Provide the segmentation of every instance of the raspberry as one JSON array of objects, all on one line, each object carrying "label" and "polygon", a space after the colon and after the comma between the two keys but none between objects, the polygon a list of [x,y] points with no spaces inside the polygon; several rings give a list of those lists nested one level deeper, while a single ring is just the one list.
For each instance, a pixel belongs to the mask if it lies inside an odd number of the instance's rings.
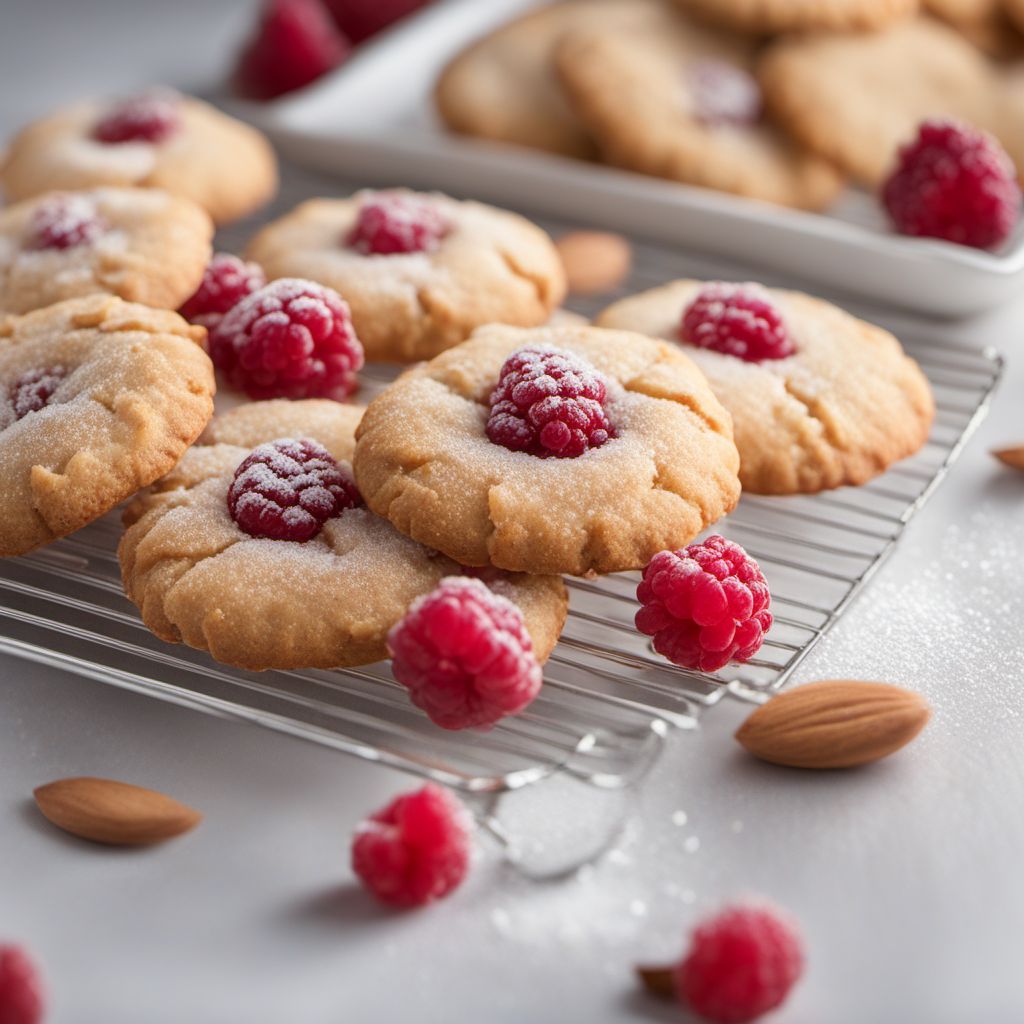
[{"label": "raspberry", "polygon": [[802,972],[804,961],[801,941],[795,925],[777,911],[766,907],[739,906],[727,909],[697,927],[692,936],[689,952],[675,971],[675,985],[679,1000],[702,1018],[722,1024],[741,1024],[755,1019],[781,1005]]},{"label": "raspberry", "polygon": [[238,466],[227,494],[228,511],[239,527],[251,536],[300,542],[308,541],[318,533],[326,521],[361,503],[361,498],[351,475],[337,463],[327,450],[310,438],[277,440],[259,445]]},{"label": "raspberry", "polygon": [[383,191],[369,194],[361,203],[356,223],[346,240],[347,245],[364,254],[384,255],[435,251],[450,227],[447,221],[434,204],[427,198],[400,192]]},{"label": "raspberry", "polygon": [[537,456],[576,457],[591,449],[600,447],[614,435],[604,407],[608,389],[603,376],[582,359],[570,353],[554,349],[524,348],[513,353],[502,366],[498,384],[491,396],[491,408],[485,431],[490,440],[513,451],[524,451]]},{"label": "raspberry", "polygon": [[896,230],[906,235],[932,237],[983,249],[996,247],[1008,237],[1019,217],[1021,196],[1014,167],[1008,155],[994,138],[968,125],[946,120],[930,120],[922,123],[914,140],[900,149],[896,167],[882,187],[882,201]]},{"label": "raspberry", "polygon": [[694,63],[689,70],[689,84],[692,97],[694,116],[701,123],[711,127],[754,125],[762,114],[762,99],[760,89],[755,78],[742,68],[722,61],[711,59],[702,59]]},{"label": "raspberry", "polygon": [[96,124],[93,134],[98,141],[114,144],[129,142],[142,142],[157,143],[165,141],[181,128],[181,118],[179,108],[179,97],[171,91],[166,90],[147,93],[126,99],[111,107]]},{"label": "raspberry", "polygon": [[326,4],[336,24],[354,44],[358,44],[394,22],[425,5],[429,0],[326,0]]},{"label": "raspberry", "polygon": [[700,347],[707,348],[751,362],[785,358],[794,354],[796,350],[779,311],[773,304],[766,290],[755,284],[734,284],[722,282],[711,282],[704,285],[684,311],[680,334],[682,341]]},{"label": "raspberry", "polygon": [[307,85],[344,62],[352,52],[350,42],[334,24],[321,0],[269,0],[264,5],[261,18],[252,36],[239,55],[235,76],[237,87],[242,94],[258,100],[269,100]]},{"label": "raspberry", "polygon": [[16,379],[10,389],[10,401],[16,421],[31,413],[38,411],[48,405],[53,395],[66,375],[66,370],[62,367],[58,366],[51,369],[40,369],[26,372]]},{"label": "raspberry", "polygon": [[9,945],[0,945],[0,1024],[38,1024],[43,1019],[44,1005],[41,982],[37,970],[25,952],[20,947]]},{"label": "raspberry", "polygon": [[446,730],[490,726],[505,716],[518,713],[531,703],[541,688],[542,673],[520,611],[511,601],[494,593],[479,578],[447,577],[431,592],[416,599],[401,620],[389,631],[388,642],[394,677],[409,689],[412,702],[424,710],[433,722]]},{"label": "raspberry", "polygon": [[209,333],[209,351],[214,364],[222,371],[230,385],[243,390],[253,399],[284,397],[293,399],[319,397],[343,400],[357,387],[356,373],[364,363],[363,349],[353,329],[349,307],[336,292],[308,280],[281,278],[248,295],[233,307]]},{"label": "raspberry", "polygon": [[367,888],[382,902],[401,907],[421,906],[445,896],[461,884],[469,869],[471,856],[472,820],[467,810],[456,797],[438,785],[430,783],[417,791],[400,796],[360,825],[352,844],[352,868]]},{"label": "raspberry", "polygon": [[216,253],[212,258],[195,293],[180,307],[179,313],[189,321],[212,329],[230,309],[248,295],[266,285],[266,277],[261,267],[254,262],[246,262],[234,255],[226,253]]},{"label": "raspberry", "polygon": [[635,624],[639,631],[654,638],[655,650],[678,666],[714,673],[730,662],[746,662],[758,652],[772,623],[769,588],[756,562],[738,545],[716,534],[679,552],[667,550],[655,555],[645,569],[636,594],[643,607],[636,613]]},{"label": "raspberry", "polygon": [[99,214],[95,204],[88,196],[72,193],[58,193],[45,197],[33,210],[28,226],[24,248],[32,250],[67,249],[93,243],[105,232],[106,226]]}]

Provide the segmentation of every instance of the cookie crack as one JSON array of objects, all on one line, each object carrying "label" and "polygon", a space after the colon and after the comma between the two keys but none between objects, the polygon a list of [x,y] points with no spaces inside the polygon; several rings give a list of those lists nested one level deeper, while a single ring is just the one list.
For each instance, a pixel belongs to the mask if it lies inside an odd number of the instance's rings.
[{"label": "cookie crack", "polygon": [[513,276],[519,278],[532,286],[540,306],[547,307],[550,303],[550,295],[549,282],[545,276],[531,272],[520,264],[511,253],[499,248],[498,254],[502,261]]},{"label": "cookie crack", "polygon": [[821,411],[821,402],[804,391],[788,377],[781,376],[780,379],[787,394],[802,407],[808,417],[818,423],[821,427],[826,441],[834,448],[840,451],[846,452],[849,446],[837,433],[827,417]]},{"label": "cookie crack", "polygon": [[624,389],[635,394],[639,394],[656,401],[666,401],[684,408],[708,430],[717,435],[725,437],[730,436],[723,423],[719,423],[706,413],[702,405],[693,395],[674,395],[670,398],[658,394],[652,389],[644,387],[640,377],[636,377],[623,384]]}]

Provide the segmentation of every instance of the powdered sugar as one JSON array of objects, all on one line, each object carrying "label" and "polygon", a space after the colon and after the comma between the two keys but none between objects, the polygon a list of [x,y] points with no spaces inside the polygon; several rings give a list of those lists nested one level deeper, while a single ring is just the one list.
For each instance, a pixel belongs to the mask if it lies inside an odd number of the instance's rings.
[{"label": "powdered sugar", "polygon": [[29,250],[62,250],[94,244],[108,228],[99,212],[95,199],[90,195],[78,193],[60,193],[44,197],[33,210],[28,226],[24,244]]},{"label": "powdered sugar", "polygon": [[756,79],[746,70],[736,65],[713,59],[701,59],[688,68],[688,84],[692,100],[693,113],[697,120],[710,127],[754,125],[762,114],[762,96]]}]

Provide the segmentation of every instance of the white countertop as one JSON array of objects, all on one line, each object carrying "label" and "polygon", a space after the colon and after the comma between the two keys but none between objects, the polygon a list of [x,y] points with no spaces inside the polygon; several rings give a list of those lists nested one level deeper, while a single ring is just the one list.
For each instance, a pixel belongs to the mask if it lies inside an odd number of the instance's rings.
[{"label": "white countertop", "polygon": [[[463,889],[436,908],[405,915],[380,910],[355,887],[347,863],[350,832],[362,814],[413,783],[409,778],[253,727],[225,722],[16,660],[0,657],[0,939],[24,942],[43,965],[51,992],[50,1024],[395,1021],[502,1024],[674,1020],[681,1015],[635,994],[631,964],[675,956],[696,915],[745,893],[769,896],[802,921],[810,954],[806,977],[776,1021],[794,1024],[959,1024],[967,1019],[996,1024],[1024,1019],[1024,983],[1018,961],[1024,913],[1024,715],[1020,691],[1024,688],[1024,478],[998,468],[986,448],[1024,440],[1024,370],[1015,358],[1024,324],[1024,297],[1015,305],[970,322],[935,325],[936,336],[970,345],[993,344],[1011,358],[991,415],[877,579],[800,670],[798,681],[835,677],[878,679],[920,689],[935,705],[934,721],[911,749],[866,771],[817,775],[775,769],[744,756],[730,737],[749,708],[729,700],[708,712],[700,732],[676,735],[643,789],[624,839],[614,853],[566,882],[525,882],[488,851]],[[245,20],[245,2],[155,4],[118,0],[71,5],[57,0],[8,0],[0,14],[0,133],[74,94],[125,89],[147,81],[203,81],[223,65],[223,49]],[[39,818],[29,799],[34,785],[77,773],[109,776],[161,789],[203,810],[207,819],[195,833],[154,850],[137,852],[96,848],[65,837]]]}]

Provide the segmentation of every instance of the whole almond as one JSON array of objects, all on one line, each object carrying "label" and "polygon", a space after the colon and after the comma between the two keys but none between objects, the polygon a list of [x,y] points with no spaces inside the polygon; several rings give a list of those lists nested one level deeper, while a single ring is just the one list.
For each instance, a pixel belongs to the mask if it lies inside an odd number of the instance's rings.
[{"label": "whole almond", "polygon": [[1024,445],[1015,447],[992,450],[992,454],[998,459],[1006,465],[1018,470],[1024,470]]},{"label": "whole almond", "polygon": [[919,733],[930,717],[930,708],[921,695],[884,683],[837,680],[808,684],[778,695],[752,713],[736,733],[736,738],[747,751],[766,761],[791,767],[826,769],[853,767],[878,760],[903,747]]},{"label": "whole almond", "polygon": [[565,235],[556,242],[566,273],[569,292],[578,295],[595,295],[612,291],[622,283],[629,273],[632,262],[632,252],[630,244],[624,237],[611,233],[584,231],[577,231]]},{"label": "whole almond", "polygon": [[188,831],[198,824],[202,816],[197,811],[161,793],[113,780],[90,777],[77,777],[58,780],[36,788],[33,794],[41,813],[57,827],[82,838],[110,845],[138,846],[158,843]]}]

